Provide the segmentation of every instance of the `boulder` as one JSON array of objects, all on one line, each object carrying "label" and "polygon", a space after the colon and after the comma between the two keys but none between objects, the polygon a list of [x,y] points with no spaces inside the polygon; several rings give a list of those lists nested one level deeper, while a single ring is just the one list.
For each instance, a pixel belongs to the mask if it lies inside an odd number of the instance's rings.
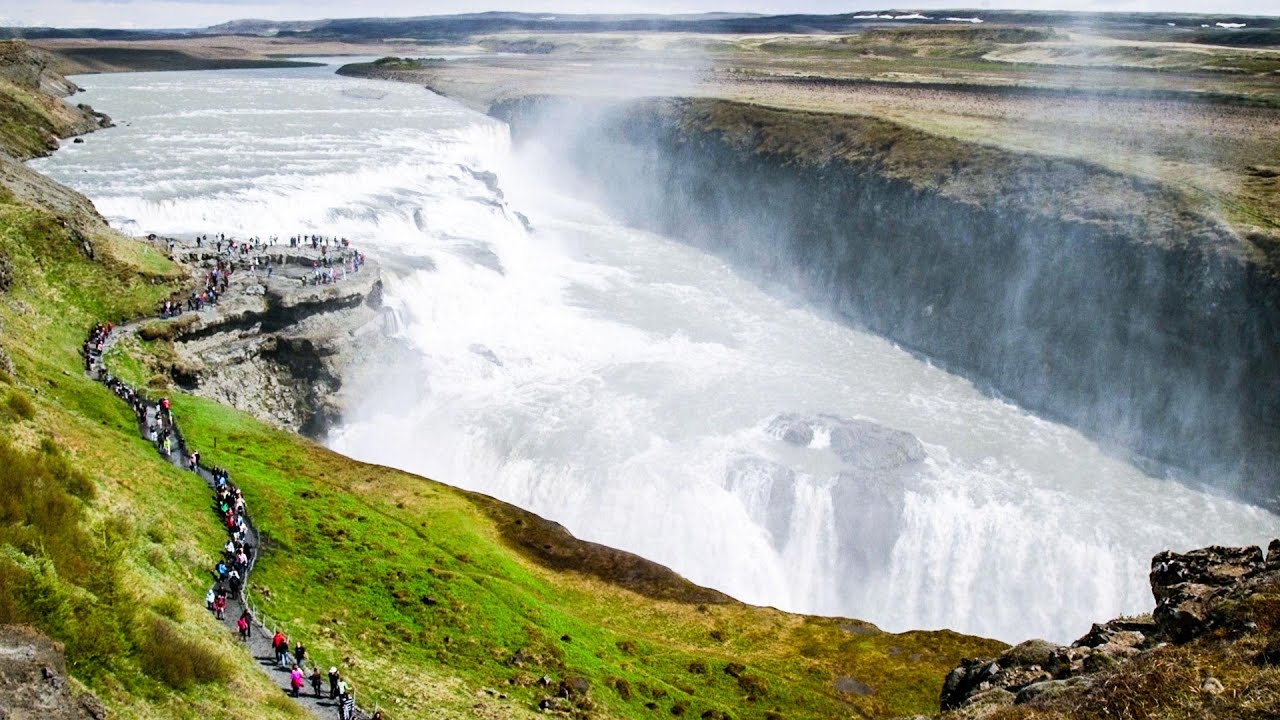
[{"label": "boulder", "polygon": [[1086,678],[1077,677],[1063,680],[1050,680],[1028,685],[1018,692],[1015,698],[1015,704],[1024,704],[1039,701],[1050,701],[1077,690],[1089,687],[1090,683]]},{"label": "boulder", "polygon": [[1165,551],[1153,558],[1150,579],[1156,606],[1153,617],[1162,634],[1177,642],[1185,642],[1201,635],[1211,627],[1210,615],[1214,602],[1229,589],[1266,571],[1266,561],[1259,547],[1235,548],[1214,546],[1181,554]]},{"label": "boulder", "polygon": [[1095,648],[1110,644],[1117,644],[1136,647],[1143,646],[1148,643],[1148,639],[1156,635],[1158,627],[1153,619],[1141,618],[1127,618],[1114,620],[1101,624],[1094,624],[1089,632],[1075,642],[1072,646]]},{"label": "boulder", "polygon": [[995,663],[978,659],[965,659],[946,676],[940,699],[941,709],[945,711],[961,707],[972,695],[990,688],[990,679],[999,671]]},{"label": "boulder", "polygon": [[814,429],[810,421],[796,414],[786,413],[774,417],[766,428],[766,432],[792,445],[806,447],[811,443],[814,437]]},{"label": "boulder", "polygon": [[[945,678],[941,699],[942,710],[948,710],[970,706],[981,697],[1007,699],[1011,705],[1017,692],[1027,686],[1054,678],[1038,665],[1004,667],[999,660],[965,660]],[[995,690],[1005,694],[991,695]]]},{"label": "boulder", "polygon": [[1046,640],[1032,639],[1019,644],[1004,653],[998,658],[998,662],[1005,667],[1048,667],[1062,648]]},{"label": "boulder", "polygon": [[970,708],[983,706],[1002,707],[1012,706],[1015,702],[1016,696],[1012,693],[1006,690],[999,688],[993,688],[977,694],[968,699],[964,704],[964,708]]},{"label": "boulder", "polygon": [[846,419],[823,414],[820,418],[829,424],[831,436],[831,449],[852,468],[863,471],[883,471],[896,469],[925,459],[926,453],[920,441],[910,433],[882,426],[868,421]]},{"label": "boulder", "polygon": [[1180,586],[1187,584],[1205,585],[1211,587],[1223,587],[1235,585],[1266,570],[1266,563],[1261,549],[1255,546],[1236,548],[1214,546],[1179,554],[1167,550],[1153,557],[1150,578],[1153,594],[1158,605],[1178,595]]}]

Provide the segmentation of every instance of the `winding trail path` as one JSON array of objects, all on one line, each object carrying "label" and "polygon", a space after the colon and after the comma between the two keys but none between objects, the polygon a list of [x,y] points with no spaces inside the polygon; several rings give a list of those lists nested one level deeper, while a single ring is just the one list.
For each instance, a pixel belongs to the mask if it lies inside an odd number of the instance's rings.
[{"label": "winding trail path", "polygon": [[[337,700],[329,698],[327,668],[321,667],[322,675],[326,675],[321,697],[316,697],[309,684],[298,697],[293,697],[290,685],[290,668],[276,665],[272,641],[275,631],[246,597],[251,574],[257,562],[260,547],[258,530],[247,507],[244,513],[245,533],[249,560],[240,592],[229,594],[222,624],[232,633],[238,636],[237,620],[245,609],[249,609],[252,618],[250,638],[244,645],[263,673],[292,700],[314,717],[329,720],[339,717]],[[103,360],[119,340],[135,334],[141,326],[156,319],[149,318],[114,328],[105,338],[101,352],[87,363],[88,375],[110,387],[113,380],[122,388],[137,393],[140,398],[146,396],[112,377]],[[158,453],[173,465],[187,471],[191,455],[176,419],[172,424],[173,440],[167,453],[161,443],[155,443]],[[143,438],[148,438],[147,428],[160,411],[160,405],[147,399],[144,413],[138,415],[138,429]],[[205,466],[196,466],[194,473],[213,491],[218,487],[213,473]],[[349,716],[350,720],[362,720],[371,717],[357,707]],[[317,661],[308,653],[308,672]],[[216,313],[217,309],[206,309],[200,313]],[[211,509],[217,514],[216,497]]]}]

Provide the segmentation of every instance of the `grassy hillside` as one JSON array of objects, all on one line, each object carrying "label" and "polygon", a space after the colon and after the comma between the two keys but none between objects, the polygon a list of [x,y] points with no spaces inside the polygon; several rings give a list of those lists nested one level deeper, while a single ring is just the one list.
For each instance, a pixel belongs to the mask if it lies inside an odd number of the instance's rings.
[{"label": "grassy hillside", "polygon": [[[0,623],[30,623],[66,645],[69,671],[105,702],[115,717],[197,718],[241,716],[288,717],[296,716],[205,612],[201,602],[208,575],[204,570],[216,552],[221,530],[204,508],[207,494],[199,484],[163,463],[134,433],[131,412],[83,374],[78,349],[86,329],[100,318],[121,318],[147,311],[185,274],[142,245],[104,236],[95,238],[99,261],[89,260],[76,233],[47,211],[16,202],[6,191],[0,191],[0,256],[8,270],[0,300],[0,345],[5,353],[0,378]],[[193,664],[173,663],[173,653],[189,658]]]},{"label": "grassy hillside", "polygon": [[[643,717],[654,711],[694,717],[824,718],[846,716],[891,717],[935,708],[942,677],[957,658],[999,645],[946,632],[890,635],[857,621],[803,617],[739,604],[628,555],[572,539],[555,525],[491,499],[385,468],[357,463],[221,405],[193,397],[177,396],[174,410],[189,440],[211,464],[231,467],[265,536],[263,560],[254,574],[254,594],[265,613],[307,644],[322,663],[347,663],[364,702],[442,717],[519,714],[560,693],[572,696],[553,702],[578,716]],[[108,362],[142,384],[169,356],[164,340],[127,343]],[[590,687],[584,698],[570,688]]]},{"label": "grassy hillside", "polygon": [[[945,632],[890,635],[857,621],[810,618],[741,605],[631,555],[577,541],[551,523],[496,501],[392,470],[360,464],[214,403],[178,395],[174,407],[187,437],[209,463],[229,467],[246,494],[266,542],[251,592],[270,619],[304,641],[320,663],[344,665],[363,705],[389,708],[391,717],[515,717],[533,713],[541,702],[579,717],[824,718],[850,716],[887,717],[935,710],[944,674],[962,657],[995,653],[1001,644]],[[167,465],[137,436],[131,413],[104,388],[83,376],[79,347],[92,323],[146,315],[188,276],[151,246],[113,234],[97,217],[61,217],[32,197],[33,178],[21,177],[23,196],[0,190],[0,477],[0,623],[30,623],[65,644],[71,675],[101,698],[117,718],[284,718],[298,713],[257,670],[254,662],[203,609],[201,602],[222,537],[202,482]],[[164,340],[127,343],[108,363],[138,383],[152,381],[151,363],[168,351]],[[10,157],[30,154],[22,142],[0,137]],[[30,172],[10,163],[5,182]],[[28,124],[26,116],[6,115],[5,122]]]}]

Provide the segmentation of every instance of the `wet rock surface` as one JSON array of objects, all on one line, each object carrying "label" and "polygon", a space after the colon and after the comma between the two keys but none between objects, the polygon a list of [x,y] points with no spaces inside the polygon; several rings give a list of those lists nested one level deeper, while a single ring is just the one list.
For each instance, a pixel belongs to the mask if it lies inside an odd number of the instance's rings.
[{"label": "wet rock surface", "polygon": [[915,436],[909,433],[862,420],[850,420],[831,415],[820,415],[820,419],[828,423],[832,450],[854,469],[864,471],[879,471],[896,469],[923,460],[926,456],[923,446]]},{"label": "wet rock surface", "polygon": [[[1185,644],[1207,636],[1219,639],[1214,642],[1231,642],[1259,631],[1259,625],[1268,604],[1254,600],[1275,594],[1280,585],[1280,540],[1272,541],[1266,554],[1258,547],[1210,547],[1183,553],[1163,552],[1153,558],[1150,578],[1155,607],[1151,616],[1119,619],[1094,625],[1088,633],[1067,647],[1041,640],[1030,640],[1013,647],[994,659],[968,659],[947,675],[940,699],[943,711],[959,711],[963,717],[983,716],[972,709],[982,705],[1045,704],[1065,695],[1103,687],[1110,674],[1133,660],[1168,646]],[[1214,696],[1224,691],[1221,681],[1209,676],[1202,681],[1200,693]],[[1270,644],[1254,660],[1265,665]]]}]

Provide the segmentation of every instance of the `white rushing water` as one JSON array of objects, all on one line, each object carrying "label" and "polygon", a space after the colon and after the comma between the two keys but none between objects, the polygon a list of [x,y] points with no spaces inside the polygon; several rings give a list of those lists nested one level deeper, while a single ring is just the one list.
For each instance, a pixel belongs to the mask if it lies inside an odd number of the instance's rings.
[{"label": "white rushing water", "polygon": [[[556,169],[544,159],[512,152],[505,127],[413,86],[345,79],[321,68],[80,77],[90,90],[83,98],[122,124],[32,164],[87,194],[116,226],[134,233],[341,234],[369,251],[430,257],[435,268],[387,277],[386,301],[396,309],[415,360],[369,392],[328,442],[339,451],[489,493],[554,519],[585,538],[632,550],[746,601],[798,611],[859,617],[893,630],[946,627],[1015,641],[1032,635],[1071,640],[1093,621],[1149,608],[1148,558],[1160,549],[1264,541],[1280,529],[1280,519],[1264,511],[1148,476],[1067,428],[1032,416],[872,336],[834,322],[796,300],[764,292],[719,260],[670,239],[625,228],[598,210],[557,192]],[[502,199],[474,171],[496,172]]]}]

